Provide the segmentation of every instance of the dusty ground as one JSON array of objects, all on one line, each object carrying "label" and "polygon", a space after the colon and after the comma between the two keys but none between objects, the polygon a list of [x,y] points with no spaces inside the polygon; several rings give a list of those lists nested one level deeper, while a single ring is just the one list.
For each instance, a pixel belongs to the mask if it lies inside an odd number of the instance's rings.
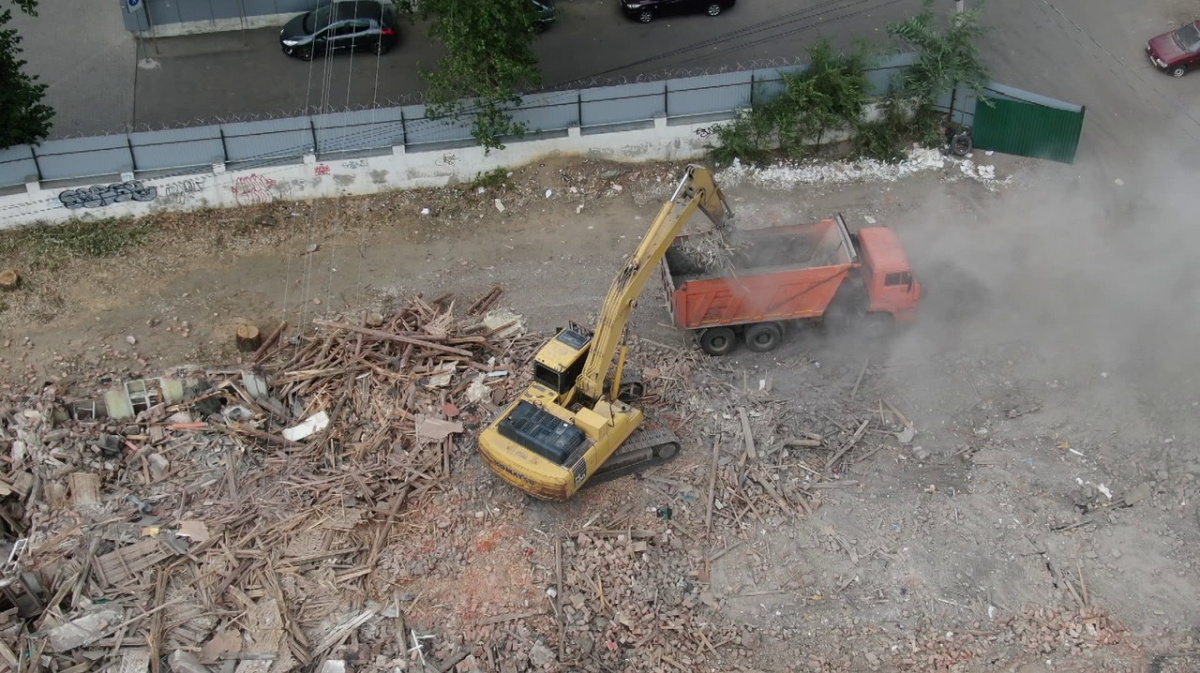
[{"label": "dusty ground", "polygon": [[[715,670],[735,665],[756,670],[1185,671],[1200,667],[1195,647],[1200,459],[1196,455],[1195,319],[1171,307],[1194,298],[1198,281],[1173,223],[1183,221],[1169,201],[1139,212],[1164,226],[1136,231],[1122,223],[1130,200],[1074,168],[989,157],[1009,185],[984,185],[948,168],[895,181],[769,189],[746,183],[724,185],[742,219],[814,219],[841,211],[854,227],[873,219],[898,229],[928,296],[920,324],[881,345],[800,332],[777,352],[706,359],[669,322],[657,288],[649,287],[632,321],[642,366],[661,367],[658,409],[674,414],[685,441],[683,456],[648,479],[620,479],[559,506],[528,502],[491,478],[469,446],[463,445],[456,484],[407,516],[411,534],[452,530],[467,546],[398,545],[396,586],[419,597],[412,613],[426,625],[454,632],[480,619],[539,607],[554,582],[552,536],[591,521],[620,521],[672,540],[610,568],[591,568],[586,542],[566,549],[572,586],[595,574],[626,579],[629,587],[609,587],[610,612],[595,606],[596,596],[573,591],[575,622],[591,625],[587,643],[575,628],[567,652],[604,670]],[[67,261],[58,269],[28,269],[26,288],[8,297],[1,318],[6,379],[16,387],[64,377],[84,386],[190,361],[213,364],[236,359],[229,338],[239,319],[300,325],[328,311],[358,311],[389,295],[452,293],[469,301],[498,284],[506,289],[502,302],[536,331],[593,318],[621,256],[633,248],[678,174],[678,166],[617,166],[576,161],[517,170],[510,189],[434,191],[312,204],[275,203],[253,209],[164,217],[148,244],[119,258]],[[712,536],[704,536],[710,454],[714,438],[731,457],[741,450],[737,406],[774,410],[753,419],[761,447],[803,430],[848,439],[847,418],[878,420],[854,448],[848,468],[820,485],[804,470],[823,466],[829,449],[777,450],[764,459],[781,487],[818,493],[820,506],[808,515],[775,507],[735,516],[728,504],[715,515]],[[708,646],[646,660],[634,639],[622,640],[622,600],[642,607],[678,593],[685,605],[693,584],[702,586],[700,614],[686,627],[712,634]],[[496,626],[556,647],[553,619],[537,615]],[[888,403],[912,420],[917,435],[902,444]],[[673,507],[671,522],[654,516],[662,504]]]}]

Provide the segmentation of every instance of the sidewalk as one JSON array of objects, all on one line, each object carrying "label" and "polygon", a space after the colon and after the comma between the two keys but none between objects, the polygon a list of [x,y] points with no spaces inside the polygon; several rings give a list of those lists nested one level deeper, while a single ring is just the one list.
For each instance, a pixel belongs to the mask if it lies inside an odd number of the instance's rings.
[{"label": "sidewalk", "polygon": [[117,0],[41,0],[37,17],[28,17],[13,7],[13,18],[9,25],[20,33],[26,73],[38,76],[39,82],[48,85],[44,102],[56,110],[49,139],[67,136],[92,135],[123,131],[133,120],[137,51],[136,41],[122,24],[121,6]]}]

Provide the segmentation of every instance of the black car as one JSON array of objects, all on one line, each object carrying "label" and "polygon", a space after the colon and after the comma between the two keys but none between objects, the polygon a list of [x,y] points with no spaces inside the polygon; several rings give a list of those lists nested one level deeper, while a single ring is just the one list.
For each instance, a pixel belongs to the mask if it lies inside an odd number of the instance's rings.
[{"label": "black car", "polygon": [[376,54],[386,53],[394,46],[398,39],[396,18],[391,1],[383,2],[376,0],[349,0],[323,4],[315,10],[296,17],[286,24],[280,34],[281,47],[285,54],[307,60],[316,55],[327,55],[344,51],[369,50]]},{"label": "black car", "polygon": [[712,16],[716,16],[734,5],[736,0],[620,0],[622,8],[626,15],[643,23],[647,23],[659,16],[678,14],[698,13],[702,12]]}]

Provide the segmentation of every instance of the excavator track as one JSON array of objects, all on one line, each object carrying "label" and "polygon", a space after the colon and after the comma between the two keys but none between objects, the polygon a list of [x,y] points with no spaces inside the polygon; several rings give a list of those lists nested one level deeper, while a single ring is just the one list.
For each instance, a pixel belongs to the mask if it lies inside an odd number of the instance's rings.
[{"label": "excavator track", "polygon": [[666,463],[678,456],[680,448],[678,437],[667,428],[641,430],[635,431],[604,465],[585,482],[583,489],[643,471],[652,467]]}]

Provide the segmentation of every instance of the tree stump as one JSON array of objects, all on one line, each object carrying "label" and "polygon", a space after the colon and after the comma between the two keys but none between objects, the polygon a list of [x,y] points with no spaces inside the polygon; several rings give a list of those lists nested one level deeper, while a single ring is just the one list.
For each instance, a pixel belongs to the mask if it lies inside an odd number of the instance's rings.
[{"label": "tree stump", "polygon": [[235,339],[237,348],[240,352],[247,353],[255,352],[262,345],[262,336],[259,330],[254,324],[244,323],[238,326]]},{"label": "tree stump", "polygon": [[20,286],[21,278],[15,270],[11,269],[5,269],[0,272],[0,290],[9,291],[14,290]]}]

